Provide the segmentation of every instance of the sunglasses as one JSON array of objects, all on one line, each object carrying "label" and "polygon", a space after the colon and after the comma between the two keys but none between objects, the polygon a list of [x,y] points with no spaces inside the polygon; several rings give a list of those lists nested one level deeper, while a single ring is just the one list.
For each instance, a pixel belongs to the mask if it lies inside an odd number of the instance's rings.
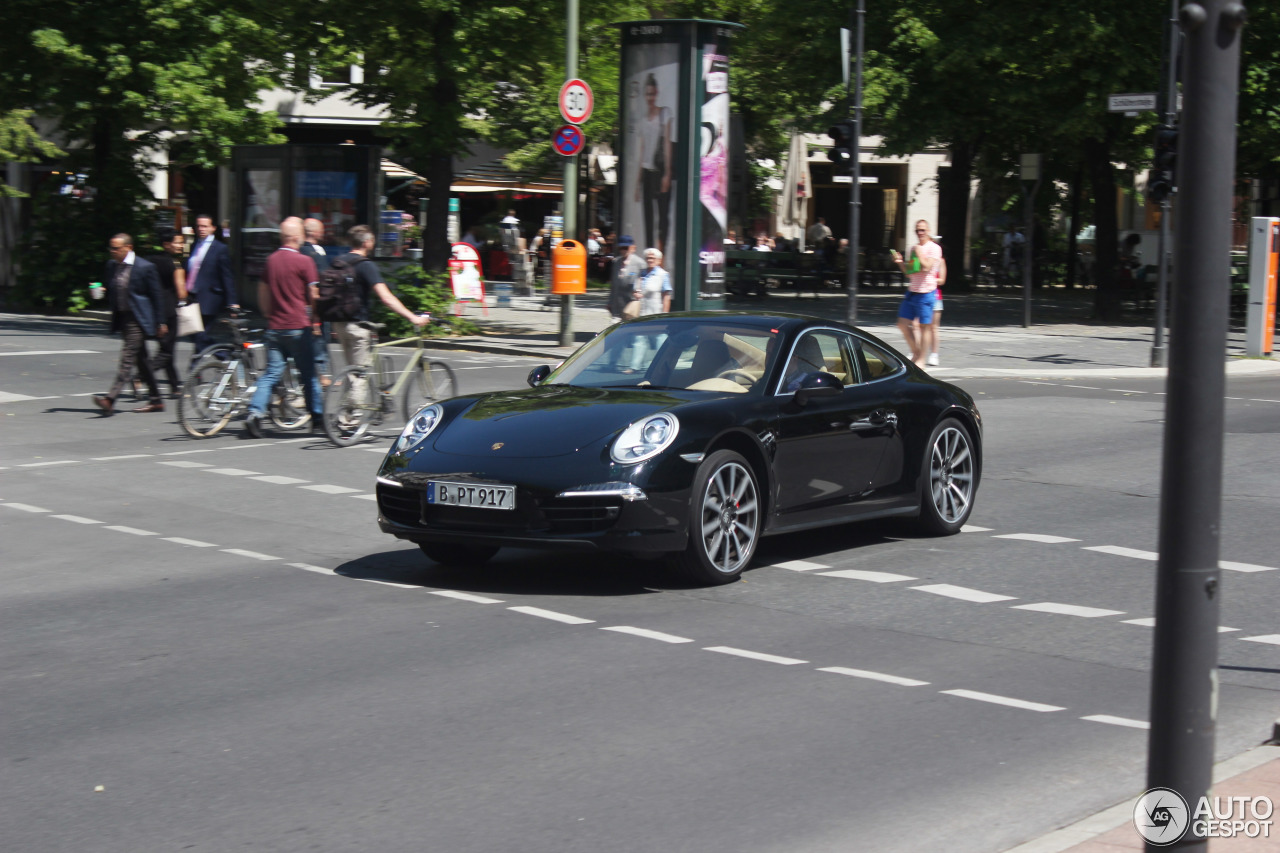
[{"label": "sunglasses", "polygon": [[926,229],[916,229],[915,233],[919,234],[922,233],[928,233]]}]

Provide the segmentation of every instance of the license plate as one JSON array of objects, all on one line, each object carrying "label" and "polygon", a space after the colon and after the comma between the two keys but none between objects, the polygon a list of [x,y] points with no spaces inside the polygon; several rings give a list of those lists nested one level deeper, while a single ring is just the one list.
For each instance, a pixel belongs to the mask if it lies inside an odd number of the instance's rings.
[{"label": "license plate", "polygon": [[507,510],[514,510],[515,487],[503,485],[481,485],[435,481],[428,481],[427,502],[433,504]]}]

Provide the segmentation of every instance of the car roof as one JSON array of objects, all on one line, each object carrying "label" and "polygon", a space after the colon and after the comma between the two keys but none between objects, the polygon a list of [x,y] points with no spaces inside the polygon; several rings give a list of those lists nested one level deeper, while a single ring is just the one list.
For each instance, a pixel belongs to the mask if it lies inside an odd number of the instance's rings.
[{"label": "car roof", "polygon": [[657,321],[672,320],[704,320],[731,323],[737,325],[754,326],[764,329],[775,329],[788,332],[808,326],[834,327],[854,331],[853,327],[841,322],[830,321],[810,316],[778,312],[729,311],[688,311],[646,316],[634,322],[649,320]]}]

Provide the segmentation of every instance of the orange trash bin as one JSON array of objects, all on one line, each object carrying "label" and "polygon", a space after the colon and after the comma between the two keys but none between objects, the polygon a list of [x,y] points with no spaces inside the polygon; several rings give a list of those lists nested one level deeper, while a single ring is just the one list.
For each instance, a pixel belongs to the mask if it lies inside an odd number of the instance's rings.
[{"label": "orange trash bin", "polygon": [[552,284],[551,293],[556,294],[582,294],[586,292],[586,263],[587,253],[584,245],[578,241],[563,239],[552,251]]}]

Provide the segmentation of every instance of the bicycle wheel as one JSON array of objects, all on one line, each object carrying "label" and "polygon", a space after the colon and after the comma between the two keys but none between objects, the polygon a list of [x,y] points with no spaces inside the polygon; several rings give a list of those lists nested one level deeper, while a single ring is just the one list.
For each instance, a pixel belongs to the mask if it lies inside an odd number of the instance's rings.
[{"label": "bicycle wheel", "polygon": [[403,404],[403,413],[406,421],[424,406],[437,400],[449,398],[457,394],[457,385],[454,373],[448,365],[442,362],[423,360],[417,367],[407,381]]},{"label": "bicycle wheel", "polygon": [[283,374],[273,390],[272,397],[269,407],[269,416],[273,423],[282,430],[289,431],[300,429],[307,425],[310,419],[310,414],[306,406],[305,395],[296,365],[290,359]]},{"label": "bicycle wheel", "polygon": [[178,405],[178,420],[188,434],[197,438],[211,437],[220,431],[243,405],[247,379],[243,364],[238,358],[226,359],[214,352],[199,359],[187,375]]},{"label": "bicycle wheel", "polygon": [[324,404],[324,429],[329,439],[338,446],[349,446],[361,439],[380,410],[376,387],[366,368],[353,365],[334,378],[325,395]]}]

